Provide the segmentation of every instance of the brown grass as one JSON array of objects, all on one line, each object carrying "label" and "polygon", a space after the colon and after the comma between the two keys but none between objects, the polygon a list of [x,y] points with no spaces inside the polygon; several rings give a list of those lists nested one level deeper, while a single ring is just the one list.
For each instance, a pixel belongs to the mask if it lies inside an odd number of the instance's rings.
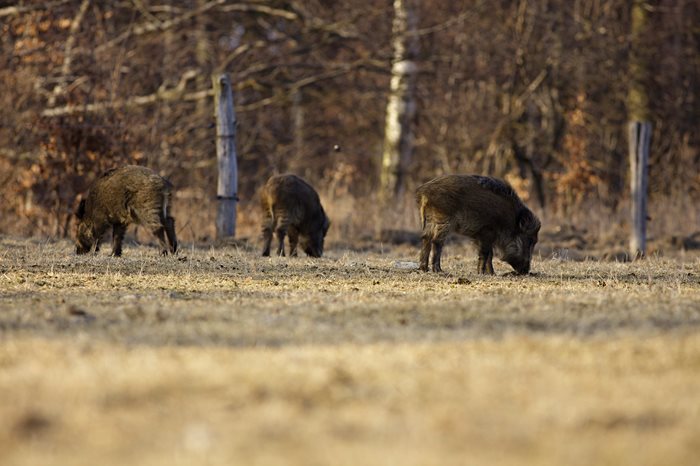
[{"label": "brown grass", "polygon": [[[2,465],[313,464],[394,464],[613,465],[696,464],[700,439],[700,260],[695,256],[673,259],[656,258],[634,263],[571,262],[539,258],[530,277],[477,277],[473,250],[450,244],[443,264],[449,275],[425,274],[397,267],[397,261],[415,261],[415,248],[379,246],[364,254],[332,246],[323,260],[264,258],[245,248],[185,248],[178,258],[160,258],[154,247],[126,245],[123,258],[73,256],[70,244],[1,238],[0,247],[0,457]],[[507,266],[497,262],[497,273],[509,272]]]}]

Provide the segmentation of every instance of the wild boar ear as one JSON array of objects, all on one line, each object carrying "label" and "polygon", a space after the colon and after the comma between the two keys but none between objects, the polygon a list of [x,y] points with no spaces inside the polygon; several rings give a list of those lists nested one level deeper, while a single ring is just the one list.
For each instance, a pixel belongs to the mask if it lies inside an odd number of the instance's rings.
[{"label": "wild boar ear", "polygon": [[83,219],[85,215],[85,207],[86,201],[85,199],[81,199],[78,206],[77,210],[75,214],[77,219],[82,220],[84,220]]},{"label": "wild boar ear", "polygon": [[526,209],[520,213],[518,221],[518,226],[520,230],[529,235],[535,235],[539,230],[541,225],[539,220],[532,212]]}]

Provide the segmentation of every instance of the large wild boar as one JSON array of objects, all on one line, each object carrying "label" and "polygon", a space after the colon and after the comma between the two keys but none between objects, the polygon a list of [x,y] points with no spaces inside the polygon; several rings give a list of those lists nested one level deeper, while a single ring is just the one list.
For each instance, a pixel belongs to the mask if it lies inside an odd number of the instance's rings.
[{"label": "large wild boar", "polygon": [[175,253],[177,249],[174,220],[170,213],[172,183],[145,167],[129,165],[124,167],[109,170],[101,175],[92,185],[86,198],[81,200],[76,215],[77,219],[76,252],[80,254],[98,250],[101,239],[110,227],[112,228],[112,255],[120,256],[122,252],[122,241],[127,228],[132,223],[140,224],[152,231],[160,242],[162,254]]},{"label": "large wild boar", "polygon": [[269,256],[273,233],[274,231],[279,241],[277,255],[285,256],[284,245],[285,236],[289,235],[290,256],[297,256],[297,245],[300,244],[304,252],[311,257],[321,257],[323,253],[324,240],[330,224],[322,206],[317,192],[305,180],[291,174],[271,176],[261,191],[261,204],[264,216],[263,225],[263,237],[264,243],[263,256]]},{"label": "large wild boar", "polygon": [[509,184],[496,178],[474,175],[449,175],[436,178],[420,186],[416,193],[422,224],[422,247],[420,255],[420,269],[427,272],[430,253],[432,248],[432,271],[441,272],[440,260],[445,238],[452,232],[460,233],[474,240],[479,252],[478,273],[494,274],[492,262],[494,247],[502,259],[513,267],[518,274],[527,274],[530,270],[532,251],[538,239],[538,233],[541,225],[539,220],[524,204]]}]

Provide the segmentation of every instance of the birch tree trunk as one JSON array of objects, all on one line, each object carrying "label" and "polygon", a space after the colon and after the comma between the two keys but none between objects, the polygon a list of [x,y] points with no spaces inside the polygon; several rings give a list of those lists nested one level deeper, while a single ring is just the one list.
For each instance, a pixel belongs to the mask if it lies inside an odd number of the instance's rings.
[{"label": "birch tree trunk", "polygon": [[392,31],[393,50],[392,73],[389,97],[386,110],[385,131],[381,169],[381,189],[380,194],[384,204],[393,203],[402,195],[405,188],[405,171],[411,157],[413,140],[411,129],[411,125],[415,112],[415,93],[416,67],[414,60],[417,53],[418,43],[416,33],[416,11],[414,2],[419,0],[394,0],[394,15]]},{"label": "birch tree trunk", "polygon": [[643,257],[646,252],[647,188],[648,182],[648,166],[650,142],[652,127],[650,122],[649,101],[646,86],[648,75],[648,53],[643,43],[648,21],[647,14],[649,5],[647,0],[634,0],[631,13],[632,22],[631,29],[629,68],[630,81],[627,102],[629,123],[628,124],[628,142],[630,162],[631,210],[631,223],[630,252],[632,257],[637,258]]}]

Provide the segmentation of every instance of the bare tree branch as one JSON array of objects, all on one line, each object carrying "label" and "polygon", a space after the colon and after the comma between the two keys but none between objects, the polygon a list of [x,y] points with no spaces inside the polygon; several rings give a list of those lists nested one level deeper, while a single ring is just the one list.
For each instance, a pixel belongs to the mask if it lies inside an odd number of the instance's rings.
[{"label": "bare tree branch", "polygon": [[75,16],[70,25],[68,38],[66,39],[63,63],[61,69],[61,78],[53,90],[48,105],[53,106],[57,97],[65,92],[66,87],[66,83],[70,74],[74,47],[76,39],[76,34],[89,7],[91,2],[90,0],[83,0]]},{"label": "bare tree branch", "polygon": [[132,0],[132,2],[136,7],[145,17],[149,18],[152,22],[157,23],[161,23],[161,21],[147,9],[142,0]]},{"label": "bare tree branch", "polygon": [[82,105],[70,105],[44,110],[40,115],[46,117],[57,117],[61,116],[85,113],[95,113],[110,109],[125,108],[142,106],[164,101],[195,101],[207,98],[213,95],[213,90],[204,90],[183,94],[176,92],[158,92],[149,95],[133,97],[128,99],[111,102],[105,102]]},{"label": "bare tree branch", "polygon": [[[126,31],[109,41],[98,46],[96,51],[100,52],[109,47],[118,44],[131,37],[138,36],[158,31],[164,31],[180,25],[191,19],[218,7],[219,11],[228,12],[236,11],[260,13],[280,17],[291,20],[299,19],[296,13],[285,10],[268,7],[264,5],[242,3],[227,5],[227,0],[214,0],[204,4],[202,6],[170,20],[163,21],[159,21],[150,14],[143,15],[153,19],[151,21],[136,26],[131,30]],[[138,1],[136,3],[137,7],[142,3]]]},{"label": "bare tree branch", "polygon": [[462,23],[468,19],[477,15],[477,12],[473,10],[469,10],[461,13],[455,17],[448,20],[440,24],[424,28],[418,29],[414,31],[405,33],[408,36],[422,36],[436,32],[446,30],[454,26]]},{"label": "bare tree branch", "polygon": [[[301,17],[310,29],[321,30],[335,35],[344,39],[356,39],[360,36],[350,22],[344,21],[345,22],[328,23],[316,17],[309,12],[302,2],[292,1],[291,4],[295,10],[301,12],[300,18]],[[352,26],[345,27],[343,26],[349,24]]]},{"label": "bare tree branch", "polygon": [[257,4],[244,4],[240,3],[236,4],[228,5],[218,8],[219,11],[226,12],[238,11],[245,12],[251,12],[262,13],[267,15],[281,17],[290,20],[298,20],[300,16],[293,12],[286,10],[268,7],[268,6]]},{"label": "bare tree branch", "polygon": [[524,103],[537,89],[543,82],[547,75],[547,70],[543,69],[524,90],[520,95],[512,97],[507,113],[501,117],[492,133],[488,146],[487,153],[494,153],[499,140],[508,126],[510,124],[521,116],[524,110]]},{"label": "bare tree branch", "polygon": [[100,52],[107,48],[118,44],[133,36],[138,36],[157,31],[163,31],[177,26],[215,7],[226,3],[226,0],[215,0],[205,4],[202,6],[170,20],[157,22],[149,22],[135,26],[135,27],[120,34],[115,38],[100,45],[96,48],[96,52]]},{"label": "bare tree branch", "polygon": [[185,92],[187,82],[195,78],[197,74],[197,70],[189,70],[182,75],[176,87],[168,88],[163,85],[153,94],[138,96],[130,98],[106,102],[101,102],[82,105],[69,105],[46,109],[41,112],[41,116],[48,117],[55,117],[67,115],[86,113],[94,113],[110,109],[135,107],[153,104],[158,102],[181,101],[196,101],[207,98],[213,94],[211,89],[200,90],[193,92]]},{"label": "bare tree branch", "polygon": [[18,5],[0,8],[0,17],[13,16],[32,11],[41,10],[47,10],[67,3],[71,0],[60,0],[52,2],[44,3],[38,3],[31,5],[24,6]]},{"label": "bare tree branch", "polygon": [[[163,85],[154,93],[135,97],[107,102],[100,102],[82,105],[69,105],[46,109],[40,113],[42,117],[55,117],[78,114],[95,113],[110,109],[136,107],[154,104],[160,102],[197,101],[211,97],[214,92],[210,89],[206,89],[189,92],[185,92],[185,87],[190,80],[195,78],[197,72],[189,69],[180,79],[177,85],[172,88],[168,88]],[[370,69],[377,64],[372,61],[362,60],[354,63],[341,65],[336,68],[311,76],[302,79],[285,86],[285,91],[249,104],[237,106],[235,111],[240,112],[251,111],[277,103],[286,101],[290,94],[304,87],[326,80],[335,78],[361,68]],[[257,86],[256,80],[248,80],[236,87],[239,92],[242,87]]]}]

